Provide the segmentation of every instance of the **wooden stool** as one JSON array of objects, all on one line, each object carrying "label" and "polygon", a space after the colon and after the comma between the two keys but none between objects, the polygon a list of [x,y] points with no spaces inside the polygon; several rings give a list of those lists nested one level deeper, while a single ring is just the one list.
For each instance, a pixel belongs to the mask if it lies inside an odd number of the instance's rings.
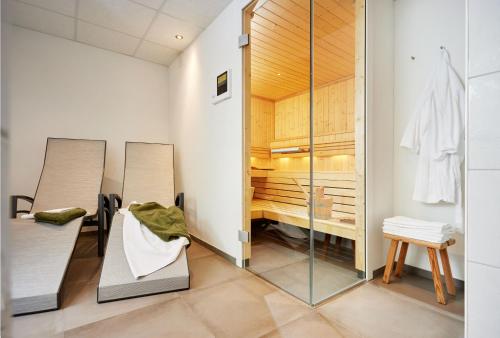
[{"label": "wooden stool", "polygon": [[428,253],[433,279],[437,301],[442,304],[446,304],[446,301],[442,284],[439,264],[437,258],[436,249],[439,250],[443,267],[447,290],[449,295],[456,295],[456,291],[452,275],[447,248],[449,246],[455,244],[455,240],[451,239],[443,243],[434,243],[388,234],[384,234],[384,237],[390,239],[391,243],[388,252],[386,265],[383,278],[384,283],[389,284],[392,271],[397,250],[400,240],[402,243],[399,256],[396,267],[395,274],[397,277],[401,277],[402,270],[404,265],[409,243],[426,247]]}]

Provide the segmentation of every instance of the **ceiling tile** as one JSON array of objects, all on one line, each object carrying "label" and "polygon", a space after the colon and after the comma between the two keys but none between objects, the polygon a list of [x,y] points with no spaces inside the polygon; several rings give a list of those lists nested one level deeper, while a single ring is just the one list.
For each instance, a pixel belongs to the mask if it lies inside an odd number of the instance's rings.
[{"label": "ceiling tile", "polygon": [[74,38],[75,23],[74,19],[60,14],[22,3],[10,0],[7,2],[6,17],[8,22],[12,24],[31,29],[48,34],[70,39]]},{"label": "ceiling tile", "polygon": [[77,30],[77,40],[84,43],[94,46],[125,54],[132,55],[140,42],[140,39],[124,34],[80,21],[78,21]]},{"label": "ceiling tile", "polygon": [[167,0],[162,9],[162,12],[174,17],[185,20],[204,28],[208,26],[217,16],[232,0],[203,0],[205,1],[197,0]]},{"label": "ceiling tile", "polygon": [[178,51],[158,44],[146,41],[143,41],[139,47],[135,55],[137,57],[149,61],[165,65],[169,65],[175,58],[178,54]]},{"label": "ceiling tile", "polygon": [[115,30],[138,37],[142,37],[151,23],[157,11],[127,0],[84,0],[79,1],[78,18],[91,23]]},{"label": "ceiling tile", "polygon": [[22,0],[22,2],[34,5],[35,6],[50,10],[66,15],[74,17],[76,10],[76,0]]},{"label": "ceiling tile", "polygon": [[[152,42],[155,42],[177,50],[182,50],[189,45],[194,38],[202,31],[202,29],[185,21],[173,18],[167,15],[159,14],[147,34],[146,39]],[[182,35],[184,37],[181,41],[174,37],[178,34]]]},{"label": "ceiling tile", "polygon": [[164,0],[130,0],[132,1],[143,5],[154,9],[156,10],[160,9],[160,8],[164,2]]}]

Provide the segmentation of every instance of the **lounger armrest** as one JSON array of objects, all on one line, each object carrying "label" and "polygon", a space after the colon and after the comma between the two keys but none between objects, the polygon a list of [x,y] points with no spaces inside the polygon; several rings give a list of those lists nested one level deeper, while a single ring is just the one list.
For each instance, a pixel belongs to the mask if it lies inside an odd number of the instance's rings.
[{"label": "lounger armrest", "polygon": [[121,197],[117,194],[112,193],[112,194],[109,195],[109,201],[110,209],[109,207],[111,217],[113,217],[116,210],[122,207],[122,201]]},{"label": "lounger armrest", "polygon": [[28,196],[22,195],[13,195],[11,196],[10,197],[10,202],[11,208],[10,217],[12,218],[16,218],[18,213],[28,213],[31,211],[27,210],[19,210],[17,209],[18,205],[18,200],[23,200],[33,204],[34,200],[33,198]]},{"label": "lounger armrest", "polygon": [[107,195],[100,193],[98,196],[98,218],[102,218],[98,221],[104,224],[104,215],[107,215],[106,221],[109,222],[110,214],[110,209],[111,209],[110,205],[110,201]]},{"label": "lounger armrest", "polygon": [[180,209],[184,211],[184,193],[182,192],[178,194],[175,199],[175,205],[180,208]]},{"label": "lounger armrest", "polygon": [[110,203],[109,198],[105,194],[101,193],[98,196],[98,222],[97,220],[98,228],[98,256],[101,257],[104,255],[105,237],[104,233],[105,231],[105,225],[108,232],[111,224],[111,220]]}]

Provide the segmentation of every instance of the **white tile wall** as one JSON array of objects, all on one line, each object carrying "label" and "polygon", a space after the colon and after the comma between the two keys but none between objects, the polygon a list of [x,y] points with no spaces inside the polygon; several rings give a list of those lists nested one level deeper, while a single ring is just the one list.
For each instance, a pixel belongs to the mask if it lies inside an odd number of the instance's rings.
[{"label": "white tile wall", "polygon": [[469,80],[469,106],[471,111],[469,125],[469,160],[468,165],[469,169],[500,169],[500,72],[478,77]]},{"label": "white tile wall", "polygon": [[468,34],[469,48],[469,100],[468,123],[468,221],[467,225],[468,269],[466,284],[467,292],[467,334],[468,338],[500,337],[500,248],[499,244],[500,238],[500,0],[469,0],[469,12],[468,16],[469,30]]},{"label": "white tile wall", "polygon": [[469,45],[469,76],[474,76],[494,71],[500,70],[500,0],[469,0],[469,32],[470,36]]},{"label": "white tile wall", "polygon": [[468,270],[468,320],[468,338],[489,338],[500,337],[500,327],[499,323],[500,319],[499,313],[500,295],[500,268],[497,268],[475,263],[469,263]]},{"label": "white tile wall", "polygon": [[500,250],[499,246],[500,240],[500,170],[470,170],[468,178],[468,191],[469,207],[468,220],[469,228],[468,245],[469,251],[468,260],[475,262],[479,262],[500,267]]}]

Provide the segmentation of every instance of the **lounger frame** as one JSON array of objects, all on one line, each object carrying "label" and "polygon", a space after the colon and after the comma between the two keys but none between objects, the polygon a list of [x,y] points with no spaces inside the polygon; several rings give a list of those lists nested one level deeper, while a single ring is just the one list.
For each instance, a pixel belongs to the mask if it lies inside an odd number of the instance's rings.
[{"label": "lounger frame", "polygon": [[[188,276],[188,286],[185,288],[149,293],[140,294],[136,295],[110,299],[106,300],[99,300],[99,287],[98,285],[97,292],[97,304],[105,303],[148,296],[181,291],[190,289],[190,276]],[[111,221],[111,225],[113,223],[112,221],[117,210],[122,207],[122,199],[125,187],[124,183],[122,186],[122,191],[121,195],[115,193],[109,195],[109,209]],[[157,143],[143,142],[133,142],[127,141],[125,149],[125,158],[124,171],[123,182],[125,182],[125,178],[127,165],[127,153],[126,148],[129,143],[140,144],[147,144],[168,146],[172,146],[172,159],[173,173],[175,166],[175,146],[172,144]],[[184,193],[181,192],[176,195],[174,200],[175,204],[179,208],[184,211]],[[189,265],[189,260],[186,254],[186,259]],[[173,182],[175,192],[175,179]]]},{"label": "lounger frame", "polygon": [[[104,227],[106,223],[108,229],[111,221],[111,217],[109,200],[107,196],[101,193],[100,193],[95,197],[98,198],[98,208],[96,214],[84,216],[82,221],[78,229],[78,234],[80,233],[82,226],[87,226],[98,225],[98,255],[102,256],[104,252]],[[61,138],[54,138],[51,137],[47,138],[43,164],[34,197],[31,197],[23,195],[14,195],[10,196],[10,219],[16,219],[18,214],[22,213],[27,214],[32,210],[18,210],[18,201],[23,200],[31,204],[32,206],[36,198],[45,167],[47,156],[48,142],[53,139],[60,140],[91,141],[97,141],[104,142],[104,147],[103,170],[101,176],[100,189],[101,191],[103,181],[106,158],[106,150],[107,144],[106,140],[83,139]],[[52,311],[59,309],[62,303],[62,291],[63,285],[67,272],[70,261],[76,247],[74,246],[67,264],[64,270],[63,276],[59,283],[56,296],[56,307],[37,311],[17,313],[12,316],[21,316]],[[97,220],[93,219],[97,216]]]},{"label": "lounger frame", "polygon": [[[109,198],[104,194],[100,193],[96,198],[98,198],[98,208],[96,214],[83,216],[84,218],[82,226],[98,226],[98,254],[101,258],[104,253],[104,237],[105,225],[108,231],[111,223],[111,214]],[[34,197],[23,195],[10,195],[10,218],[16,218],[18,214],[22,213],[25,214],[29,214],[31,210],[18,210],[18,201],[23,200],[33,205],[35,199],[38,191],[45,167],[47,155],[47,150],[49,141],[54,139],[59,140],[91,141],[99,141],[104,142],[104,164],[106,161],[106,150],[107,144],[106,140],[83,139],[63,138],[58,138],[48,137],[46,141],[46,150],[44,156],[44,160],[35,192]],[[102,189],[103,178],[101,179],[100,191]],[[104,165],[103,167],[102,177],[104,177]],[[94,219],[97,215],[97,220]]]}]

